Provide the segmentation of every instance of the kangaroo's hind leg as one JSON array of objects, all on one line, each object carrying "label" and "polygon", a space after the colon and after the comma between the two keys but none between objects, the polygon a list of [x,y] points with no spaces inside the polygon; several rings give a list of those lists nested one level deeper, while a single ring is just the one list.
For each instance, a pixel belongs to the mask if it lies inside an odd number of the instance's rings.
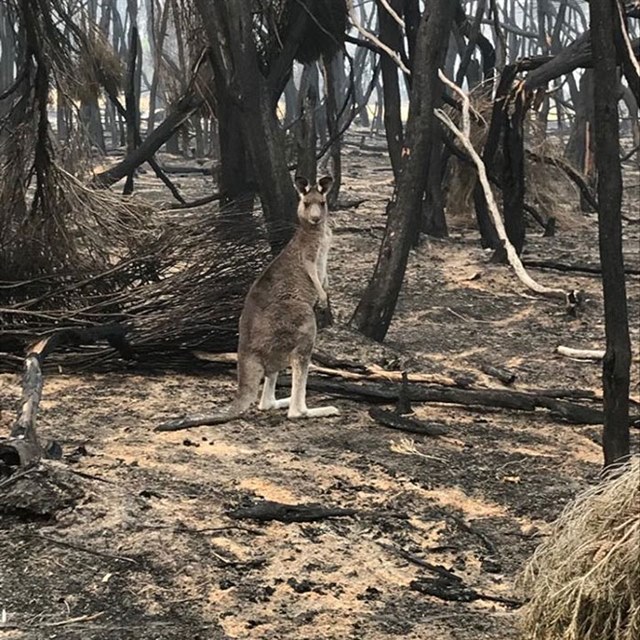
[{"label": "kangaroo's hind leg", "polygon": [[292,389],[288,415],[289,418],[316,417],[339,415],[339,410],[333,406],[319,407],[309,409],[306,404],[306,388],[309,364],[310,362],[310,355],[303,355],[294,353],[291,360],[292,370]]},{"label": "kangaroo's hind leg", "polygon": [[247,410],[256,400],[258,396],[260,387],[260,382],[264,374],[264,368],[258,357],[251,353],[239,354],[238,361],[238,389],[237,394],[231,406],[233,412],[241,413]]},{"label": "kangaroo's hind leg", "polygon": [[278,374],[278,372],[265,375],[264,385],[259,407],[260,410],[278,409],[289,407],[290,401],[290,397],[280,399],[276,399],[275,392]]}]

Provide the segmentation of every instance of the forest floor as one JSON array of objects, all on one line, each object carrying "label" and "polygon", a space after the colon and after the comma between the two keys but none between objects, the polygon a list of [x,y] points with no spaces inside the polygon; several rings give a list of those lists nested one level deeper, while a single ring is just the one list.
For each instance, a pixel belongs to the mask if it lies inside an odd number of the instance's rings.
[{"label": "forest floor", "polygon": [[[431,404],[415,405],[416,416],[445,423],[449,433],[442,437],[411,436],[385,429],[368,417],[368,405],[309,393],[309,406],[333,403],[341,409],[340,417],[290,422],[284,412],[254,413],[232,423],[172,433],[154,433],[153,428],[167,418],[210,409],[227,401],[235,389],[233,372],[226,375],[63,374],[46,376],[39,425],[40,436],[62,442],[63,460],[47,463],[54,470],[70,469],[83,499],[51,520],[32,522],[6,516],[0,523],[0,638],[111,640],[225,639],[366,640],[505,640],[518,637],[517,610],[484,597],[471,602],[448,602],[423,592],[435,575],[424,563],[444,567],[482,595],[521,598],[514,581],[530,554],[548,534],[550,524],[575,494],[597,479],[602,461],[599,427],[567,425],[543,411],[523,412]],[[500,388],[502,384],[481,373],[482,364],[507,367],[518,374],[513,389],[567,388],[600,391],[600,364],[572,360],[554,353],[558,344],[587,349],[604,345],[601,283],[598,277],[533,268],[532,273],[542,283],[585,290],[587,300],[575,319],[558,303],[529,294],[507,266],[490,264],[474,230],[458,215],[447,240],[426,240],[412,253],[397,310],[384,346],[369,343],[345,327],[375,264],[393,179],[381,152],[349,146],[345,150],[343,200],[365,200],[357,207],[333,213],[335,235],[329,270],[336,326],[322,332],[317,348],[334,356],[393,370],[475,376],[474,388]],[[598,263],[596,216],[576,211],[574,190],[567,185],[557,197],[558,236],[544,239],[537,228],[530,228],[526,258],[567,263]],[[263,500],[356,509],[357,515],[307,523],[260,523],[229,518],[229,511]],[[640,277],[628,277],[634,355],[632,396],[639,400]],[[18,375],[0,374],[0,430],[7,432],[21,388]],[[625,249],[628,267],[640,268],[640,224],[625,222]],[[638,200],[627,200],[624,213],[638,220]],[[205,178],[189,178],[195,192],[205,192]],[[638,451],[638,430],[634,430],[633,447]],[[155,182],[145,173],[142,186]]]}]

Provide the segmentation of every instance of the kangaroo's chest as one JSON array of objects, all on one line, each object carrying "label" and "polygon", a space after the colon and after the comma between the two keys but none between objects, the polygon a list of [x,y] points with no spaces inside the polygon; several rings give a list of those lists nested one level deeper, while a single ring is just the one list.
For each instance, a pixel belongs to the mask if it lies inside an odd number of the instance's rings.
[{"label": "kangaroo's chest", "polygon": [[321,282],[325,281],[327,274],[327,268],[328,254],[331,246],[332,238],[332,233],[328,225],[325,228],[324,233],[320,242],[319,245],[317,257],[317,268],[319,277]]}]

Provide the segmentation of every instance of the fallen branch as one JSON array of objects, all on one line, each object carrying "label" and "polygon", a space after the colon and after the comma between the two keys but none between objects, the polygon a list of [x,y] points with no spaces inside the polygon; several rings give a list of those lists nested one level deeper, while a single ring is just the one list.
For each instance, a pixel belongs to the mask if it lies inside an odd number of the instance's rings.
[{"label": "fallen branch", "polygon": [[476,164],[479,180],[483,189],[491,217],[499,238],[503,244],[509,261],[519,279],[529,288],[539,294],[549,298],[564,300],[569,309],[576,305],[572,301],[577,298],[576,292],[550,288],[540,284],[530,277],[515,249],[509,240],[493,192],[490,185],[485,166],[470,140],[470,102],[466,93],[453,83],[440,71],[439,73],[441,80],[461,96],[463,103],[463,130],[459,129],[442,109],[436,109],[435,113],[438,118],[456,137],[460,141]]},{"label": "fallen branch", "polygon": [[[566,264],[553,261],[527,259],[523,261],[524,266],[540,269],[548,269],[566,272],[571,272],[582,273],[592,275],[602,275],[602,270],[600,265],[594,265],[586,263]],[[636,268],[625,267],[625,275],[640,276],[640,269]]]},{"label": "fallen branch", "polygon": [[595,349],[591,350],[585,349],[576,349],[560,345],[556,349],[557,353],[568,357],[589,360],[602,360],[605,355],[605,350]]},{"label": "fallen branch", "polygon": [[100,557],[133,564],[137,564],[139,562],[132,558],[126,556],[122,556],[99,550],[92,549],[80,544],[80,543],[57,539],[37,533],[26,533],[24,537],[35,538],[44,541],[48,543],[78,551]]},{"label": "fallen branch", "polygon": [[515,373],[505,368],[499,367],[495,367],[491,365],[487,364],[482,364],[481,369],[486,375],[490,376],[499,380],[504,384],[509,385],[516,381],[516,377],[517,377]]},{"label": "fallen branch", "polygon": [[485,600],[495,602],[506,605],[513,608],[521,607],[524,603],[519,600],[482,593],[464,584],[462,581],[456,582],[440,577],[434,578],[424,577],[410,582],[409,589],[447,601],[454,602],[471,602],[479,600]]},{"label": "fallen branch", "polygon": [[219,193],[214,193],[214,194],[189,202],[185,202],[177,204],[170,204],[166,206],[162,207],[162,209],[167,211],[187,209],[193,208],[205,205],[222,199],[223,194]]},{"label": "fallen branch", "polygon": [[411,563],[435,574],[436,578],[421,577],[410,582],[409,589],[433,596],[446,601],[465,602],[470,602],[478,600],[486,600],[500,603],[512,607],[520,607],[523,603],[515,599],[481,593],[465,584],[462,578],[451,571],[440,565],[432,564],[416,555],[399,548],[383,543],[377,543],[383,548],[401,557]]},{"label": "fallen branch", "polygon": [[432,436],[446,435],[447,431],[440,423],[422,421],[391,411],[387,411],[374,407],[369,410],[370,417],[381,425],[397,430],[421,435]]},{"label": "fallen branch", "polygon": [[95,175],[89,185],[96,188],[105,188],[114,184],[145,162],[150,160],[160,148],[202,104],[202,99],[196,96],[191,87],[187,91],[173,107],[163,122],[147,136],[143,142],[129,153],[123,160],[107,170]]}]

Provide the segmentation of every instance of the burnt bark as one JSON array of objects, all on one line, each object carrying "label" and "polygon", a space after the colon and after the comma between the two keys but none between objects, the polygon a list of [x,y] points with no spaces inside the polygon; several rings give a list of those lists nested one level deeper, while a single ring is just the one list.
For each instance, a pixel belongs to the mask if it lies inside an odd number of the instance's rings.
[{"label": "burnt bark", "polygon": [[[253,33],[253,20],[249,3],[240,3],[230,0],[195,0],[195,7],[201,18],[210,47],[210,53],[217,84],[217,104],[236,111],[240,126],[234,131],[228,131],[228,135],[241,136],[259,191],[271,246],[274,253],[279,252],[292,235],[295,225],[296,195],[287,169],[284,135],[280,128],[275,109],[276,103],[288,79],[292,62],[298,46],[293,36],[285,42],[282,52],[271,65],[268,76],[263,75]],[[301,17],[300,22],[305,23],[307,18]]]},{"label": "burnt bark", "polygon": [[591,31],[594,65],[594,82],[596,162],[598,173],[598,214],[600,257],[602,266],[605,318],[606,352],[603,364],[604,416],[603,444],[605,467],[629,456],[629,428],[630,346],[622,240],[621,202],[622,196],[622,179],[620,161],[618,102],[618,79],[616,61],[616,40],[615,16],[618,9],[617,0],[590,0]]},{"label": "burnt bark", "polygon": [[331,190],[327,196],[328,205],[331,210],[335,209],[338,200],[341,183],[341,137],[339,131],[339,119],[337,103],[337,96],[339,92],[336,69],[338,59],[330,60],[324,59],[323,62],[325,93],[325,101],[327,125],[327,131],[331,144],[329,148],[329,156],[334,182]]},{"label": "burnt bark", "polygon": [[[494,101],[491,120],[482,156],[488,174],[500,174],[500,181],[502,185],[504,176],[497,170],[496,165],[498,161],[498,152],[504,137],[508,115],[508,102],[512,85],[518,70],[517,65],[507,65],[502,72]],[[484,248],[498,249],[501,245],[496,231],[489,214],[488,207],[481,185],[477,183],[474,189],[474,200],[476,217],[481,237],[481,243]]]},{"label": "burnt bark", "polygon": [[414,62],[409,116],[406,135],[402,152],[400,172],[389,208],[386,227],[374,273],[358,305],[351,322],[357,329],[369,337],[379,341],[383,340],[391,322],[403,280],[411,244],[414,237],[426,175],[426,167],[431,150],[434,115],[433,111],[442,90],[437,71],[443,63],[454,10],[453,4],[445,0],[432,0],[421,19],[416,40],[416,54]]},{"label": "burnt bark", "polygon": [[[555,56],[541,56],[535,59],[540,62],[545,61],[527,75],[524,85],[524,89],[533,90],[544,86],[549,82],[578,68],[592,68],[593,62],[591,32],[586,32]],[[640,52],[640,39],[636,39],[631,43],[632,49],[637,57]]]},{"label": "burnt bark", "polygon": [[519,256],[524,248],[525,234],[524,205],[525,187],[524,144],[524,119],[526,112],[525,96],[523,92],[518,92],[514,99],[515,104],[511,113],[505,114],[504,151],[504,160],[502,176],[503,204],[505,228],[509,239]]},{"label": "burnt bark", "polygon": [[[401,115],[401,104],[398,65],[387,55],[382,55],[380,61],[382,77],[382,85],[384,100],[384,124],[390,160],[397,181],[401,163],[401,152],[404,136]],[[383,43],[398,53],[401,49],[401,35],[399,26],[386,9],[379,1],[377,4],[379,19],[380,38]],[[401,11],[401,0],[391,0],[390,4],[397,13]]]},{"label": "burnt bark", "polygon": [[[133,153],[137,145],[136,143],[139,136],[138,127],[138,103],[136,97],[136,85],[135,80],[137,59],[138,55],[138,32],[137,27],[134,23],[131,28],[130,37],[129,53],[127,69],[127,82],[125,94],[125,115],[127,127],[127,150],[129,155]],[[134,169],[127,174],[126,182],[123,191],[125,195],[132,193],[134,188]]]},{"label": "burnt bark", "polygon": [[316,158],[317,137],[316,120],[316,111],[318,104],[318,66],[314,63],[310,65],[306,65],[302,74],[298,98],[298,105],[299,121],[295,129],[297,153],[297,174],[307,178],[311,183],[315,183],[317,175]]},{"label": "burnt bark", "polygon": [[443,191],[443,181],[445,165],[449,156],[444,154],[444,144],[442,140],[442,131],[440,127],[436,127],[433,132],[433,140],[428,165],[428,169],[425,192],[425,198],[422,204],[421,231],[433,237],[442,238],[449,236],[445,213],[445,199]]}]

